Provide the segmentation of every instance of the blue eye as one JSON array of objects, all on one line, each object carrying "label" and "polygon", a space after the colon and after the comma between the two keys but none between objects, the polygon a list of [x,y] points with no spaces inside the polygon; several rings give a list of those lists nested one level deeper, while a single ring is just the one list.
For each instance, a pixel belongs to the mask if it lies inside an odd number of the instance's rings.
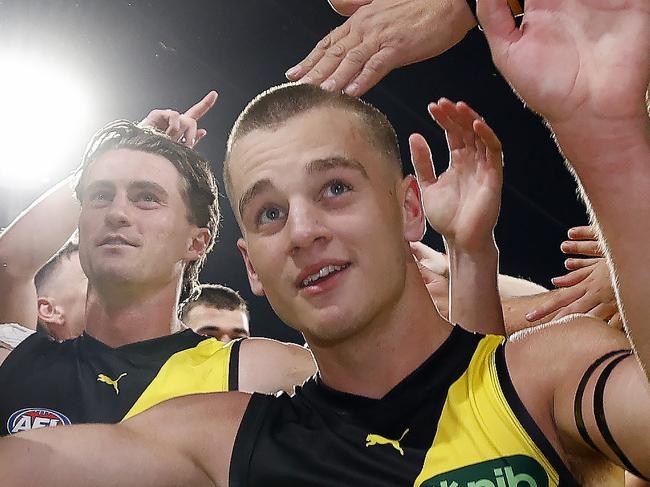
[{"label": "blue eye", "polygon": [[351,190],[351,186],[340,181],[331,181],[327,186],[325,192],[326,196],[331,196],[335,197],[345,193]]},{"label": "blue eye", "polygon": [[258,224],[267,224],[283,218],[283,211],[281,208],[274,206],[268,207],[262,209],[259,214],[257,220]]}]

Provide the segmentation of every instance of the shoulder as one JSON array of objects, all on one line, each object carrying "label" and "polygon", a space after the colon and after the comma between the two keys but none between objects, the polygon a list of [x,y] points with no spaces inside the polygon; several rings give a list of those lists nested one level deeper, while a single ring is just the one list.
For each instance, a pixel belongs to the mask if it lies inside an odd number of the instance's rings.
[{"label": "shoulder", "polygon": [[591,362],[601,356],[613,350],[632,348],[630,342],[622,332],[609,326],[601,320],[583,315],[571,315],[559,320],[535,327],[522,330],[512,335],[507,342],[507,349],[508,361],[525,360],[529,367],[534,364],[544,365],[560,372],[567,368],[574,368],[584,362]]}]

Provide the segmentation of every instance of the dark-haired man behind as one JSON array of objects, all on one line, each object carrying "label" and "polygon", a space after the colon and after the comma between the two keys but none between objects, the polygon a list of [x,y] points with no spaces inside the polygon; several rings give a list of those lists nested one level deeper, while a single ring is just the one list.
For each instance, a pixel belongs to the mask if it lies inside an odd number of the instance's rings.
[{"label": "dark-haired man behind", "polygon": [[249,317],[249,311],[245,301],[238,292],[226,286],[215,284],[200,284],[199,293],[195,299],[184,304],[181,313],[181,319],[184,324],[199,334],[214,337],[225,343],[236,339],[250,336]]}]

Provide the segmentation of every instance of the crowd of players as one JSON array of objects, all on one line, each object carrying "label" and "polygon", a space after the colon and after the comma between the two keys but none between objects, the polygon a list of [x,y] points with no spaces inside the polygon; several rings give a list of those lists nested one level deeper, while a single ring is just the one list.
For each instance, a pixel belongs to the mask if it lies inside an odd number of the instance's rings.
[{"label": "crowd of players", "polygon": [[[650,4],[645,0],[528,0],[519,28],[512,17],[522,8],[515,0],[444,1],[331,0],[333,7],[350,17],[286,75],[295,82],[270,89],[253,99],[235,122],[227,144],[223,175],[225,190],[243,235],[238,242],[253,294],[266,296],[281,320],[304,335],[307,347],[249,337],[248,312],[238,293],[224,286],[198,283],[200,269],[214,243],[219,219],[218,189],[208,163],[193,147],[207,134],[197,123],[217,101],[213,91],[184,113],[154,109],[141,123],[115,121],[94,134],[77,173],[41,197],[0,235],[0,365],[3,485],[257,485],[490,486],[641,485],[650,475],[650,392],[647,373],[650,339],[643,322],[649,311],[644,290],[647,258],[643,245],[650,233],[650,125],[646,98],[650,77]],[[417,178],[403,174],[395,131],[382,113],[357,98],[394,68],[439,54],[460,40],[479,18],[496,66],[527,105],[545,118],[592,214],[593,226],[573,228],[561,251],[586,257],[567,259],[568,275],[555,279],[555,291],[498,273],[498,253],[493,234],[500,207],[502,160],[500,141],[484,120],[466,104],[442,99],[429,105],[429,113],[446,133],[450,154],[450,167],[437,177],[425,139],[416,133],[408,139]],[[446,256],[420,244],[427,223],[445,238]]]}]

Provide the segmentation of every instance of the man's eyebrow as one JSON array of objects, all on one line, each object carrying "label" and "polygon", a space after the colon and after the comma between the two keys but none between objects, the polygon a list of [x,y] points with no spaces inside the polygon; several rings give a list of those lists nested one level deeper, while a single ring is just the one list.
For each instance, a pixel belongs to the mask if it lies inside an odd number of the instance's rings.
[{"label": "man's eyebrow", "polygon": [[318,172],[322,172],[338,168],[347,168],[359,171],[362,174],[364,178],[368,179],[368,175],[363,165],[356,160],[340,156],[312,160],[305,167],[306,172],[310,175]]},{"label": "man's eyebrow", "polygon": [[142,191],[150,191],[155,193],[162,197],[167,198],[169,193],[161,186],[155,182],[147,180],[138,180],[129,183],[128,188],[130,189]]},{"label": "man's eyebrow", "polygon": [[241,197],[238,205],[239,215],[242,216],[245,208],[256,196],[272,187],[271,179],[265,178],[259,180],[246,190]]}]

